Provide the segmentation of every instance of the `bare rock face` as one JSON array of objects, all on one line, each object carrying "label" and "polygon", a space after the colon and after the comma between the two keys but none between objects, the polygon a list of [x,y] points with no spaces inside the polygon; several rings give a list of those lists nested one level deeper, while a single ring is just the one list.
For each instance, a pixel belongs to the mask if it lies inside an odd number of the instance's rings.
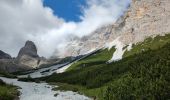
[{"label": "bare rock face", "polygon": [[31,69],[26,66],[19,64],[16,63],[16,59],[14,59],[8,54],[0,50],[0,71],[5,72],[7,72],[12,73],[10,72],[24,71]]},{"label": "bare rock face", "polygon": [[37,49],[35,45],[32,41],[28,41],[24,44],[26,45],[22,48],[21,49],[19,52],[18,56],[17,57],[18,63],[29,67],[34,68],[38,67],[40,61],[39,57],[37,53]]},{"label": "bare rock face", "polygon": [[40,65],[52,63],[54,62],[49,62],[49,61],[42,57],[39,57],[37,53],[37,49],[35,45],[32,41],[28,41],[24,44],[26,45],[20,50],[18,55],[17,58],[11,58],[11,56],[7,54],[2,51],[0,51],[0,71],[7,72],[12,73],[10,72],[25,71],[39,67]]},{"label": "bare rock face", "polygon": [[18,57],[19,59],[23,56],[26,55],[34,58],[38,58],[39,57],[37,53],[37,49],[35,45],[32,41],[26,41],[25,46],[22,48],[21,49],[19,52],[17,59]]},{"label": "bare rock face", "polygon": [[[126,14],[125,17],[125,25],[122,29],[121,32],[122,32],[122,39],[126,44],[126,41],[135,43],[141,41],[143,41],[146,37],[158,35],[162,35],[166,34],[170,32],[170,0],[133,0],[130,8]],[[125,37],[123,37],[125,35],[133,38],[130,39],[132,40],[127,40],[127,38]],[[131,30],[133,31],[128,31]]]},{"label": "bare rock face", "polygon": [[8,54],[0,50],[0,59],[11,59],[12,57]]},{"label": "bare rock face", "polygon": [[66,52],[63,56],[75,56],[84,54],[89,51],[95,49],[101,48],[102,47],[107,43],[111,42],[117,38],[118,37],[120,37],[120,41],[124,43],[125,44],[135,43],[143,41],[146,38],[151,36],[153,37],[157,35],[162,35],[170,33],[170,0],[132,0],[132,2],[128,10],[125,14],[124,16],[120,17],[120,18],[117,22],[112,24],[113,25],[103,26],[104,27],[98,29],[94,32],[89,35],[82,38],[70,41],[70,43],[66,46],[67,51]]},{"label": "bare rock face", "polygon": [[0,71],[5,72],[9,72],[10,73],[12,72],[23,71],[29,70],[32,69],[24,65],[18,64],[16,63],[15,59],[0,59]]}]

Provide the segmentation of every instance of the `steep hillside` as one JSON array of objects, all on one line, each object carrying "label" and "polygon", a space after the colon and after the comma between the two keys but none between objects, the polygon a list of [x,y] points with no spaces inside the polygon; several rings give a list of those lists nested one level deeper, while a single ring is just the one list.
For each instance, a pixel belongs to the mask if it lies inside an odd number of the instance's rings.
[{"label": "steep hillside", "polygon": [[134,43],[141,42],[146,38],[151,36],[153,37],[157,35],[163,35],[170,32],[170,10],[169,12],[170,6],[170,1],[168,0],[132,0],[132,2],[128,10],[117,22],[110,25],[103,26],[103,27],[98,29],[94,32],[87,36],[80,38],[77,37],[71,40],[66,47],[66,53],[62,56],[75,56],[84,54],[89,51],[92,50],[102,48],[105,44],[114,41],[119,36],[122,43],[127,45],[131,43]]},{"label": "steep hillside", "polygon": [[[146,39],[145,41],[134,45],[132,49],[124,54],[124,59],[110,63],[106,63],[111,57],[107,49],[101,51],[87,58],[81,60],[71,66],[66,72],[59,74],[54,74],[48,77],[42,78],[48,82],[54,82],[67,83],[62,88],[62,84],[60,89],[69,89],[82,92],[89,96],[96,97],[102,100],[114,100],[121,99],[119,100],[129,99],[127,100],[134,99],[141,99],[143,98],[148,100],[152,99],[157,100],[164,99],[169,99],[170,90],[169,85],[170,81],[170,62],[169,64],[170,58],[170,34],[165,36],[158,36],[153,39],[151,38]],[[112,51],[113,52],[115,51],[113,46]],[[104,58],[104,53],[106,55]]]},{"label": "steep hillside", "polygon": [[[129,45],[125,45],[123,49],[126,50],[124,54],[123,53],[123,58],[131,56],[137,54],[144,52],[144,51],[153,50],[160,48],[168,43],[170,43],[170,34],[166,34],[165,36],[157,36],[153,38],[150,38],[152,37],[146,39],[142,42],[136,43],[138,44],[133,44],[131,49],[129,51],[128,48]],[[96,53],[96,54],[86,58],[87,59],[83,59],[75,63],[69,67],[67,71],[77,69],[83,66],[83,67],[96,65],[101,64],[106,64],[112,57],[113,54],[114,56],[115,48],[116,47],[112,47],[112,49],[110,50],[107,48],[103,50],[99,50],[101,51]]]}]

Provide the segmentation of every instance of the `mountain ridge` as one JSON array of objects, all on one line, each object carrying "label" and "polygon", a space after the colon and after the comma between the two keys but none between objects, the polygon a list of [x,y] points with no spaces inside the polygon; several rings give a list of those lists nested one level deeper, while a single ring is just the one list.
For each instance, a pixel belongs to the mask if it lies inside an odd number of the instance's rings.
[{"label": "mountain ridge", "polygon": [[[164,35],[169,32],[170,32],[170,11],[167,9],[170,9],[170,1],[168,0],[149,0],[151,1],[145,0],[133,0],[129,8],[125,13],[125,14],[118,19],[116,23],[114,23],[111,25],[107,25],[100,28],[90,34],[90,35],[79,38],[69,42],[69,43],[66,47],[66,52],[63,56],[63,57],[68,56],[75,56],[82,55],[89,51],[93,49],[98,49],[102,47],[107,43],[109,43],[113,41],[118,37],[120,37],[120,41],[124,44],[127,45],[131,43],[135,43],[144,41],[145,38],[150,37],[154,37],[158,35]],[[53,54],[56,55],[58,54]]]}]

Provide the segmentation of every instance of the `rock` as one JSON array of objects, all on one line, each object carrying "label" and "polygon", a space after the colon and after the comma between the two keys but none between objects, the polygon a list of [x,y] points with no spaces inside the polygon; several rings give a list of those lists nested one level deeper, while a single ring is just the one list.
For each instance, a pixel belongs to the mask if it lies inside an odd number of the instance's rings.
[{"label": "rock", "polygon": [[12,57],[8,54],[0,50],[0,59],[12,59]]},{"label": "rock", "polygon": [[25,46],[20,50],[18,55],[17,58],[18,63],[29,67],[34,68],[38,67],[40,61],[39,57],[37,53],[37,49],[35,45],[32,41],[26,41]]},{"label": "rock", "polygon": [[[128,10],[124,15],[125,16],[120,17],[119,20],[111,25],[104,26],[91,33],[90,35],[84,37],[69,41],[69,42],[65,49],[67,51],[62,55],[60,55],[61,57],[82,55],[91,50],[101,48],[107,43],[111,42],[117,38],[118,37],[120,37],[120,41],[127,45],[131,43],[133,43],[142,42],[145,38],[149,37],[153,37],[157,35],[164,35],[168,33],[170,33],[170,0],[132,0],[132,2]],[[57,55],[59,54],[55,54],[53,55]]]},{"label": "rock", "polygon": [[32,69],[24,65],[18,64],[16,63],[15,59],[0,59],[0,71],[5,72],[9,72],[10,73],[20,71],[24,71]]},{"label": "rock", "polygon": [[0,71],[3,72],[8,72],[12,73],[10,72],[24,71],[31,69],[27,67],[27,66],[19,64],[17,64],[16,59],[12,59],[12,57],[8,54],[0,50]]},{"label": "rock", "polygon": [[25,46],[22,48],[21,49],[19,52],[17,59],[18,58],[19,60],[22,56],[26,55],[29,56],[33,58],[38,58],[39,57],[37,53],[37,49],[35,45],[32,41],[26,41]]},{"label": "rock", "polygon": [[28,41],[24,44],[26,45],[22,48],[21,49],[18,54],[17,58],[13,58],[13,60],[10,55],[7,54],[2,51],[0,51],[0,71],[6,72],[10,72],[11,74],[11,72],[24,71],[30,70],[38,67],[43,64],[47,64],[52,62],[48,62],[45,58],[41,57],[39,57],[37,53],[37,49],[35,45],[32,41]]}]

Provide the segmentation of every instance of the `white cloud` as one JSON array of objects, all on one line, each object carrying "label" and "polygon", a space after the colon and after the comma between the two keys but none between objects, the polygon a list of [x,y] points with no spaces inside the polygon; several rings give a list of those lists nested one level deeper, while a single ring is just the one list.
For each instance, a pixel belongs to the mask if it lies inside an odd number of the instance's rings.
[{"label": "white cloud", "polygon": [[43,1],[41,0],[1,0],[0,3],[0,23],[1,21],[0,28],[0,49],[5,51],[13,55],[14,56],[16,56],[19,50],[24,44],[26,40],[31,40],[35,42],[38,48],[39,54],[40,55],[48,57],[49,56],[53,53],[55,49],[62,47],[66,41],[66,37],[71,34],[73,34],[79,36],[79,37],[90,34],[92,32],[103,25],[108,24],[114,23],[119,16],[126,10],[127,4],[131,1],[129,0],[88,0],[88,7],[82,7],[83,16],[80,16],[81,20],[83,21],[79,22],[65,22],[64,19],[59,18],[53,14],[53,13],[52,9],[43,6]]}]

